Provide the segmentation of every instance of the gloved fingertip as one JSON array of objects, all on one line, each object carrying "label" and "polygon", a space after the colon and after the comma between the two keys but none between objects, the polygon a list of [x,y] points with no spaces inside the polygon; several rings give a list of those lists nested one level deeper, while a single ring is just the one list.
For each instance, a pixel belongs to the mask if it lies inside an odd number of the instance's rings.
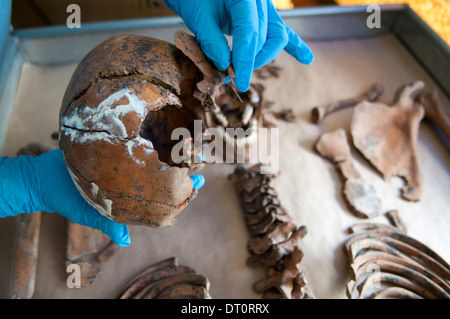
[{"label": "gloved fingertip", "polygon": [[314,56],[311,50],[305,42],[290,28],[286,26],[286,30],[288,34],[289,40],[284,50],[294,57],[299,62],[307,65],[311,64],[314,60]]},{"label": "gloved fingertip", "polygon": [[306,51],[301,55],[297,58],[299,62],[303,63],[301,64],[309,65],[314,61],[314,57],[313,53],[309,50],[310,51]]},{"label": "gloved fingertip", "polygon": [[204,176],[200,175],[194,175],[189,177],[193,180],[193,188],[198,190],[199,189],[205,184],[205,180]]},{"label": "gloved fingertip", "polygon": [[120,247],[126,247],[130,245],[131,243],[131,241],[129,233],[128,228],[126,225],[122,225],[122,230],[121,232],[117,232],[111,237],[110,237],[113,242]]},{"label": "gloved fingertip", "polygon": [[201,45],[202,50],[208,58],[210,60],[213,62],[217,69],[224,72],[228,68],[231,63],[231,52],[226,41],[223,39],[219,40],[203,39],[199,37],[200,47]]},{"label": "gloved fingertip", "polygon": [[214,63],[217,69],[221,71],[226,71],[230,65],[230,58],[228,57],[220,57],[216,59],[215,59]]},{"label": "gloved fingertip", "polygon": [[127,225],[121,224],[108,219],[105,226],[103,230],[102,230],[104,234],[108,236],[117,246],[122,247],[126,247],[130,245],[131,243],[130,237]]},{"label": "gloved fingertip", "polygon": [[243,80],[240,78],[236,78],[235,81],[236,86],[239,91],[241,92],[245,92],[249,90],[250,84],[250,80]]},{"label": "gloved fingertip", "polygon": [[234,82],[237,88],[241,92],[245,92],[249,90],[254,64],[254,57],[238,57],[240,58],[233,57],[233,65],[236,76]]}]

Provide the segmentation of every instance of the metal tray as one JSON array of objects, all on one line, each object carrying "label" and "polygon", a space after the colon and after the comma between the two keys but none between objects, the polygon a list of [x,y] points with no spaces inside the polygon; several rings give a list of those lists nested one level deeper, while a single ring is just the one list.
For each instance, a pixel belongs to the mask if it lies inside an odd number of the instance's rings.
[{"label": "metal tray", "polygon": [[[172,42],[172,35],[175,30],[185,27],[182,20],[178,17],[155,18],[85,24],[79,29],[70,29],[65,26],[47,27],[14,31],[0,35],[0,152],[3,147],[8,120],[12,107],[22,65],[28,63],[35,65],[53,66],[78,62],[94,46],[112,35],[126,32],[154,36]],[[343,40],[345,39],[371,37],[388,33],[392,33],[418,61],[449,98],[450,89],[450,48],[419,16],[406,5],[381,6],[382,19],[380,28],[367,28],[366,21],[369,15],[365,6],[347,7],[328,6],[296,9],[280,12],[288,25],[291,20],[302,33],[302,38],[307,41]],[[9,12],[8,1],[1,4],[6,7],[1,12],[2,30],[8,30]]]},{"label": "metal tray", "polygon": [[[430,86],[440,89],[446,96],[450,97],[450,49],[407,5],[381,6],[381,28],[368,29],[366,7],[314,7],[281,12],[285,23],[297,31],[316,53],[314,74],[303,67],[295,74],[286,71],[285,85],[269,82],[267,95],[277,97],[278,108],[294,106],[301,119],[299,126],[283,124],[281,134],[284,141],[280,150],[296,154],[295,160],[282,159],[280,170],[294,173],[280,175],[279,180],[282,199],[298,224],[305,224],[311,230],[304,241],[305,257],[303,262],[314,293],[318,298],[345,298],[346,263],[339,247],[345,239],[344,228],[359,221],[344,209],[336,189],[340,187],[330,167],[312,151],[312,145],[320,132],[347,125],[351,113],[344,111],[320,126],[311,125],[308,118],[309,108],[357,93],[377,76],[391,84],[385,93],[388,99],[402,82],[420,77]],[[64,221],[56,214],[45,214],[42,227],[35,298],[115,298],[125,283],[145,266],[173,255],[180,257],[180,263],[187,265],[208,276],[211,281],[211,295],[216,298],[259,298],[251,289],[252,283],[263,276],[262,269],[251,269],[245,265],[247,234],[234,188],[225,178],[233,169],[225,165],[206,168],[203,173],[207,178],[202,200],[196,199],[179,216],[179,220],[174,227],[149,234],[148,228],[132,227],[132,247],[122,249],[102,267],[103,275],[90,288],[68,289],[65,285],[64,260],[65,256]],[[81,29],[69,29],[63,26],[12,31],[0,36],[0,150],[2,155],[13,156],[20,146],[15,140],[23,142],[33,138],[56,145],[50,138],[50,133],[58,129],[57,114],[42,118],[38,106],[51,102],[57,111],[66,84],[77,64],[87,52],[100,42],[118,33],[133,33],[156,37],[173,43],[174,31],[187,29],[179,17],[158,18],[83,24]],[[439,139],[432,127],[423,125],[421,129],[419,140],[427,191],[421,203],[406,203],[390,192],[398,188],[399,180],[385,181],[355,154],[364,176],[380,190],[387,203],[402,211],[412,235],[428,244],[445,258],[450,258],[448,228],[450,224],[448,191],[450,183],[448,146]],[[14,218],[5,218],[0,221],[0,297],[8,297],[8,288]],[[285,71],[294,64],[286,54],[279,57]],[[365,74],[352,69],[356,65],[363,66],[366,58],[369,72]],[[15,112],[34,115],[20,123]],[[379,65],[375,65],[377,58],[373,50],[381,52]],[[49,90],[40,82],[47,82],[55,89]],[[16,138],[28,129],[28,136]],[[34,88],[39,94],[27,93]],[[0,11],[4,16],[9,9]]]}]

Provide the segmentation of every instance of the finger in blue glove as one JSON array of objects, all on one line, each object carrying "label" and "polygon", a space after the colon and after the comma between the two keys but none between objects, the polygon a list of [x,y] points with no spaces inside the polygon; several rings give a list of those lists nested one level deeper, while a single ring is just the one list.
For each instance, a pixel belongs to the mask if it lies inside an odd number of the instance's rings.
[{"label": "finger in blue glove", "polygon": [[117,223],[102,215],[87,203],[78,191],[73,182],[66,167],[60,150],[58,149],[38,156],[21,156],[17,158],[0,158],[0,189],[2,190],[0,200],[0,217],[9,216],[15,216],[22,213],[30,213],[41,211],[52,213],[56,212],[75,223],[93,228],[98,229],[108,236],[119,246],[127,246],[131,244],[127,226]]},{"label": "finger in blue glove", "polygon": [[[291,29],[284,24],[271,0],[192,0],[188,1],[182,0],[165,0],[166,4],[182,18],[187,26],[195,35],[205,55],[221,70],[226,70],[232,62],[236,75],[234,81],[239,91],[244,92],[249,88],[253,70],[263,66],[272,61],[283,49],[294,57],[301,63],[310,64],[314,59],[311,51],[302,39]],[[224,34],[232,35],[232,52]]]},{"label": "finger in blue glove", "polygon": [[287,46],[285,47],[285,51],[297,59],[301,63],[307,65],[311,64],[314,60],[313,54],[311,50],[307,45],[297,34],[297,33],[290,28],[286,26],[286,30],[288,35],[289,40]]},{"label": "finger in blue glove", "polygon": [[189,177],[193,180],[193,189],[197,189],[197,190],[201,188],[205,183],[205,178],[201,175],[194,175]]}]

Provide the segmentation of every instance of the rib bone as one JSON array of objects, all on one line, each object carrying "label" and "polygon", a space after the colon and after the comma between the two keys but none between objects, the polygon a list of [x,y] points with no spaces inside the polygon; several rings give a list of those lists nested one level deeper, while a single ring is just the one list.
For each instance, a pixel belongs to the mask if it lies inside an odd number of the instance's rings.
[{"label": "rib bone", "polygon": [[363,223],[355,225],[350,229],[353,234],[346,242],[344,247],[351,265],[351,278],[347,284],[347,298],[415,298],[429,298],[450,299],[450,267],[447,262],[425,245],[406,235],[401,231],[391,226],[380,224]]}]

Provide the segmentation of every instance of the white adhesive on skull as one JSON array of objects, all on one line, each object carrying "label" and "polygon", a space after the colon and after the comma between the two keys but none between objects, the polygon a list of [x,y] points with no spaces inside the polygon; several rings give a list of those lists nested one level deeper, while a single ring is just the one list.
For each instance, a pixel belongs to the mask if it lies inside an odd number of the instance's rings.
[{"label": "white adhesive on skull", "polygon": [[97,198],[99,188],[98,187],[95,183],[91,183],[92,189],[91,188],[91,193],[94,198]]},{"label": "white adhesive on skull", "polygon": [[[77,176],[73,174],[73,172],[68,168],[69,175],[70,175],[77,189],[81,195],[88,203],[90,205],[101,214],[106,217],[110,219],[113,219],[111,212],[112,212],[112,204],[113,204],[112,200],[108,199],[104,197],[102,198],[104,205],[105,203],[105,208],[97,203],[94,202],[90,197],[85,194],[83,190],[79,184],[79,180]],[[95,185],[97,189],[97,193],[98,191],[98,186],[93,183],[91,183],[91,185]]]},{"label": "white adhesive on skull", "polygon": [[[119,143],[125,139],[127,139],[126,145],[129,156],[139,165],[144,166],[145,162],[138,159],[134,156],[134,150],[136,146],[141,146],[144,150],[146,155],[150,154],[154,151],[152,142],[139,136],[129,138],[127,132],[126,127],[122,120],[123,117],[130,112],[135,112],[140,121],[144,120],[147,111],[146,107],[147,103],[132,93],[131,89],[125,88],[111,95],[100,103],[97,108],[93,108],[86,106],[80,109],[72,111],[70,115],[63,117],[61,121],[61,131],[67,136],[69,136],[71,142],[84,143],[101,140],[113,144]],[[124,97],[128,99],[128,104],[112,106]],[[162,102],[162,98],[158,98],[153,104],[157,105]],[[83,131],[82,135],[79,131]]]},{"label": "white adhesive on skull", "polygon": [[[100,133],[105,132],[111,134],[111,132],[116,132],[115,137],[123,139],[128,137],[125,125],[124,124],[121,119],[122,117],[130,112],[135,112],[140,120],[144,119],[146,109],[146,102],[139,99],[136,95],[130,94],[131,90],[126,88],[111,95],[100,103],[95,109],[88,106],[71,111],[73,112],[68,116],[64,116],[62,119],[62,125],[65,127],[72,127],[81,130],[95,131]],[[128,99],[128,104],[118,105],[112,108],[112,105],[125,97]]]},{"label": "white adhesive on skull", "polygon": [[153,151],[153,146],[151,142],[139,136],[134,139],[128,141],[124,144],[127,146],[128,154],[138,165],[145,166],[145,161],[142,161],[135,157],[134,152],[134,148],[138,146],[144,147],[143,148],[147,156],[151,154]]}]

